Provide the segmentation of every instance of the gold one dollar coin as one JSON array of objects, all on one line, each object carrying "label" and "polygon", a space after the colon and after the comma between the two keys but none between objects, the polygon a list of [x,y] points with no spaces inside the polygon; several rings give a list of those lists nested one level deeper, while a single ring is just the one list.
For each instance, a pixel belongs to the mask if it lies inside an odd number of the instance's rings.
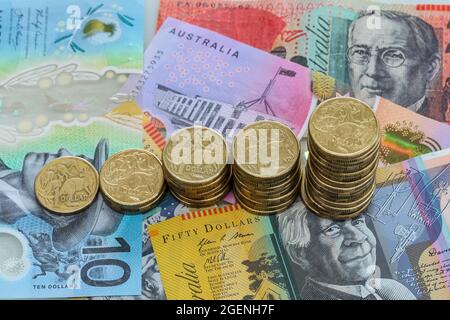
[{"label": "gold one dollar coin", "polygon": [[309,122],[309,137],[320,152],[330,158],[357,158],[368,154],[379,142],[380,136],[379,124],[373,111],[368,105],[356,99],[347,97],[341,97],[328,100],[322,103],[313,113]]},{"label": "gold one dollar coin", "polygon": [[161,162],[155,155],[148,151],[141,149],[125,150],[114,155],[107,160],[100,171],[100,187],[104,196],[113,208],[117,208],[120,211],[142,212],[150,209],[161,197],[165,188],[165,184],[164,175]]},{"label": "gold one dollar coin", "polygon": [[249,178],[258,179],[275,179],[278,177],[283,177],[293,171],[297,167],[300,151],[299,143],[293,131],[288,127],[278,122],[265,120],[254,123],[247,126],[236,135],[233,142],[233,155],[237,168],[241,175],[245,175]]},{"label": "gold one dollar coin", "polygon": [[226,142],[220,134],[213,130],[205,127],[194,126],[182,129],[174,133],[163,150],[163,164],[168,176],[168,180],[176,181],[181,185],[190,185],[201,186],[218,180],[227,168],[227,161],[228,155]]},{"label": "gold one dollar coin", "polygon": [[37,176],[35,182],[35,191],[36,197],[41,206],[54,213],[65,215],[74,214],[79,212],[90,206],[95,199],[99,188],[99,176],[94,166],[86,160],[78,157],[61,157],[50,162],[44,166]]}]

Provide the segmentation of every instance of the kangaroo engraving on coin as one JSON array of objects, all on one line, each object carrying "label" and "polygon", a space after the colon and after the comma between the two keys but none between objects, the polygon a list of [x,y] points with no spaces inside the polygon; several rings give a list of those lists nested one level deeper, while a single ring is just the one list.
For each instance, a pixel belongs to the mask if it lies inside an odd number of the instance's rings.
[{"label": "kangaroo engraving on coin", "polygon": [[35,183],[35,191],[37,200],[43,207],[52,212],[60,214],[72,214],[81,211],[89,206],[94,200],[97,194],[99,187],[99,179],[97,171],[88,161],[78,157],[62,157],[48,163],[40,172],[36,178]]},{"label": "kangaroo engraving on coin", "polygon": [[357,154],[365,153],[372,148],[379,139],[379,125],[374,113],[369,106],[362,102],[352,98],[344,97],[327,100],[322,103],[315,111],[312,115],[309,124],[309,133],[313,141],[319,148],[337,156],[349,156]]},{"label": "kangaroo engraving on coin", "polygon": [[164,176],[161,162],[156,156],[146,150],[130,149],[118,153],[107,160],[100,172],[100,185],[103,195],[113,203],[123,208],[127,208],[131,210],[138,210],[151,204],[158,199],[163,191],[165,184]]},{"label": "kangaroo engraving on coin", "polygon": [[227,164],[227,146],[225,141],[221,135],[214,130],[204,127],[189,127],[178,131],[171,137],[163,152],[163,160],[164,166],[170,176],[175,177],[181,181],[190,184],[205,184],[217,180],[223,174]]},{"label": "kangaroo engraving on coin", "polygon": [[259,121],[255,123],[247,126],[238,133],[235,138],[233,144],[233,155],[236,162],[244,173],[254,177],[267,178],[276,178],[276,176],[281,176],[296,168],[297,163],[300,151],[298,141],[295,135],[290,128],[280,123],[272,121]]}]

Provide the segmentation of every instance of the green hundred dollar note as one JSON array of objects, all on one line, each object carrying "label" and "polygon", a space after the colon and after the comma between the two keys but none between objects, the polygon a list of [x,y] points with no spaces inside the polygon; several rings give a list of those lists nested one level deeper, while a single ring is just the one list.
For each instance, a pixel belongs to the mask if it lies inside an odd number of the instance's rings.
[{"label": "green hundred dollar note", "polygon": [[449,189],[450,169],[450,152],[442,151],[406,161],[398,164],[392,175],[379,182],[375,196],[367,211],[359,217],[344,221],[336,221],[320,218],[307,210],[300,198],[285,212],[271,217],[252,215],[236,205],[187,213],[152,226],[148,228],[165,291],[168,299],[321,299],[326,300],[349,299],[372,300],[415,299],[449,299],[449,284],[450,276],[448,272],[450,258],[448,217],[450,205]]},{"label": "green hundred dollar note", "polygon": [[368,1],[342,0],[338,4],[334,1],[284,0],[270,1],[261,1],[211,0],[187,2],[171,0],[162,0],[159,19],[160,25],[169,15],[200,26],[206,27],[235,39],[297,62],[311,69],[328,75],[336,79],[336,87],[331,89],[329,84],[316,83],[315,94],[323,98],[330,97],[334,91],[341,95],[351,95],[372,105],[379,96],[434,120],[449,122],[450,80],[450,23],[449,5],[423,5],[403,4]]}]

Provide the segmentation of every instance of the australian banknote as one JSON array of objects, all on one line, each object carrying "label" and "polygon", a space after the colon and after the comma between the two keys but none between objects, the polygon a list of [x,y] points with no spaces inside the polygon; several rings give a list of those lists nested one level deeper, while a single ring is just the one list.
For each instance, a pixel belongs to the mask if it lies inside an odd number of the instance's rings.
[{"label": "australian banknote", "polygon": [[306,36],[306,30],[300,28],[300,19],[304,14],[308,14],[311,10],[332,4],[332,1],[326,1],[277,0],[273,1],[263,0],[220,0],[190,1],[160,0],[157,28],[170,16],[217,32],[265,51],[275,53],[279,56],[297,61],[300,56],[299,44]]},{"label": "australian banknote", "polygon": [[159,202],[157,206],[142,216],[142,266],[141,291],[138,295],[128,296],[111,296],[107,295],[102,297],[93,297],[92,300],[162,300],[166,299],[158,265],[155,258],[154,252],[147,229],[151,225],[159,223],[182,214],[188,209],[171,195],[168,191],[164,198]]},{"label": "australian banknote", "polygon": [[[194,209],[185,206],[172,196],[170,192],[167,192],[165,196],[158,204],[155,208],[143,215],[142,227],[143,231],[142,238],[142,291],[140,295],[130,296],[115,296],[93,297],[92,300],[162,300],[166,299],[164,288],[161,278],[161,272],[156,261],[154,249],[148,232],[148,228],[153,225],[181,216],[187,212],[194,210]],[[217,208],[231,204],[226,201],[221,201],[223,202],[212,208]]]},{"label": "australian banknote", "polygon": [[[98,171],[109,155],[126,148],[142,146],[142,112],[135,104],[117,100],[116,94],[130,74],[140,71],[143,64],[142,53],[142,1],[124,2],[61,1],[57,2],[42,0],[33,2],[21,1],[6,1],[0,10],[0,52],[3,57],[0,70],[0,247],[0,298],[36,298],[136,294],[140,293],[141,263],[141,218],[134,216],[125,216],[112,211],[99,195],[92,206],[75,216],[59,216],[48,212],[38,205],[34,192],[34,179],[41,168],[52,159],[69,155],[78,155],[90,161]],[[72,177],[69,171],[64,179]]]},{"label": "australian banknote", "polygon": [[288,125],[300,134],[306,129],[304,125],[315,103],[311,90],[311,80],[310,71],[306,68],[264,52],[211,31],[174,19],[167,19],[145,52],[146,65],[142,78],[136,85],[137,101],[143,108],[165,125],[168,136],[176,129],[197,123],[217,130],[231,137],[235,131],[250,123],[264,119],[275,119]]},{"label": "australian banknote", "polygon": [[393,103],[381,97],[376,103],[376,115],[379,122],[382,133],[382,141],[380,163],[382,165],[387,165],[399,162],[425,154],[450,148],[450,126],[445,123],[441,123],[416,113]]},{"label": "australian banknote", "polygon": [[173,299],[363,299],[369,300],[392,299],[448,299],[450,251],[448,247],[449,228],[448,230],[450,155],[449,151],[441,151],[399,163],[391,176],[379,182],[378,189],[370,206],[362,216],[347,221],[334,221],[320,218],[308,211],[300,199],[290,208],[281,214],[272,217],[251,215],[237,205],[191,212],[149,227],[149,231],[167,297]]},{"label": "australian banknote", "polygon": [[235,39],[297,62],[314,70],[328,75],[336,79],[335,90],[340,95],[352,95],[372,105],[378,95],[430,118],[440,121],[449,121],[450,30],[448,26],[450,18],[448,5],[428,5],[398,4],[394,2],[361,1],[345,0],[338,3],[333,1],[283,0],[272,1],[258,0],[239,1],[229,0],[184,1],[162,0],[158,23],[162,24],[169,15],[225,34]]},{"label": "australian banknote", "polygon": [[116,94],[127,80],[130,75],[141,72],[143,65],[143,0],[123,1],[59,1],[41,0],[35,1],[5,0],[0,9],[0,86],[0,142],[15,143],[16,140],[43,130],[52,122],[72,123],[76,121],[86,122],[90,117],[100,116],[112,110],[122,98]]},{"label": "australian banknote", "polygon": [[[51,123],[45,129],[9,142],[0,142],[0,298],[25,298],[76,297],[114,295],[136,295],[141,293],[142,216],[117,213],[111,209],[100,194],[90,207],[75,215],[60,216],[47,211],[38,204],[35,196],[34,183],[36,176],[49,161],[60,157],[73,155],[82,157],[90,162],[99,170],[110,155],[127,148],[142,147],[142,112],[133,103],[123,104],[100,117],[92,117],[83,122],[75,120],[71,123]],[[51,177],[45,187],[62,190],[66,184],[72,183],[71,193],[82,196],[84,191],[82,183],[69,169]],[[125,184],[132,181],[120,181]]]}]

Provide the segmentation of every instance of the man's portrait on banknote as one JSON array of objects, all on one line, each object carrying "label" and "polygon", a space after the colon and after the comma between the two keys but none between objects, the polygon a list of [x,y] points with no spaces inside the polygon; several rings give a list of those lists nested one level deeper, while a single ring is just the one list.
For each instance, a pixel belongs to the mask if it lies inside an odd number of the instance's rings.
[{"label": "man's portrait on banknote", "polygon": [[[373,105],[378,95],[422,115],[441,121],[445,120],[445,110],[432,110],[432,102],[429,93],[437,82],[442,60],[438,38],[432,26],[420,18],[407,13],[381,10],[362,12],[352,23],[349,28],[347,58],[349,75],[352,92],[355,97]],[[378,19],[378,23],[373,23],[374,19]]]},{"label": "man's portrait on banknote", "polygon": [[304,276],[302,283],[298,283],[300,299],[324,300],[347,299],[385,300],[398,299],[415,299],[414,295],[403,285],[395,280],[381,277],[377,263],[377,238],[368,226],[364,215],[358,217],[351,220],[337,221],[321,218],[307,211],[303,203],[299,200],[290,208],[278,216],[278,225],[280,238],[290,260],[291,268],[301,272]]},{"label": "man's portrait on banknote", "polygon": [[[89,235],[97,235],[102,236],[114,233],[123,217],[108,207],[101,196],[97,198],[95,203],[83,212],[72,216],[61,216],[50,213],[40,206],[36,199],[34,184],[37,174],[46,164],[55,159],[66,156],[73,156],[68,150],[61,148],[57,153],[46,152],[34,153],[28,153],[23,160],[22,171],[11,170],[0,158],[0,223],[13,224],[19,220],[31,214],[43,220],[53,227],[53,232],[51,240],[55,248],[60,251],[68,251],[77,245]],[[90,162],[99,170],[108,156],[108,140],[100,140],[96,147],[94,159],[90,159],[82,155],[81,156]]]}]

